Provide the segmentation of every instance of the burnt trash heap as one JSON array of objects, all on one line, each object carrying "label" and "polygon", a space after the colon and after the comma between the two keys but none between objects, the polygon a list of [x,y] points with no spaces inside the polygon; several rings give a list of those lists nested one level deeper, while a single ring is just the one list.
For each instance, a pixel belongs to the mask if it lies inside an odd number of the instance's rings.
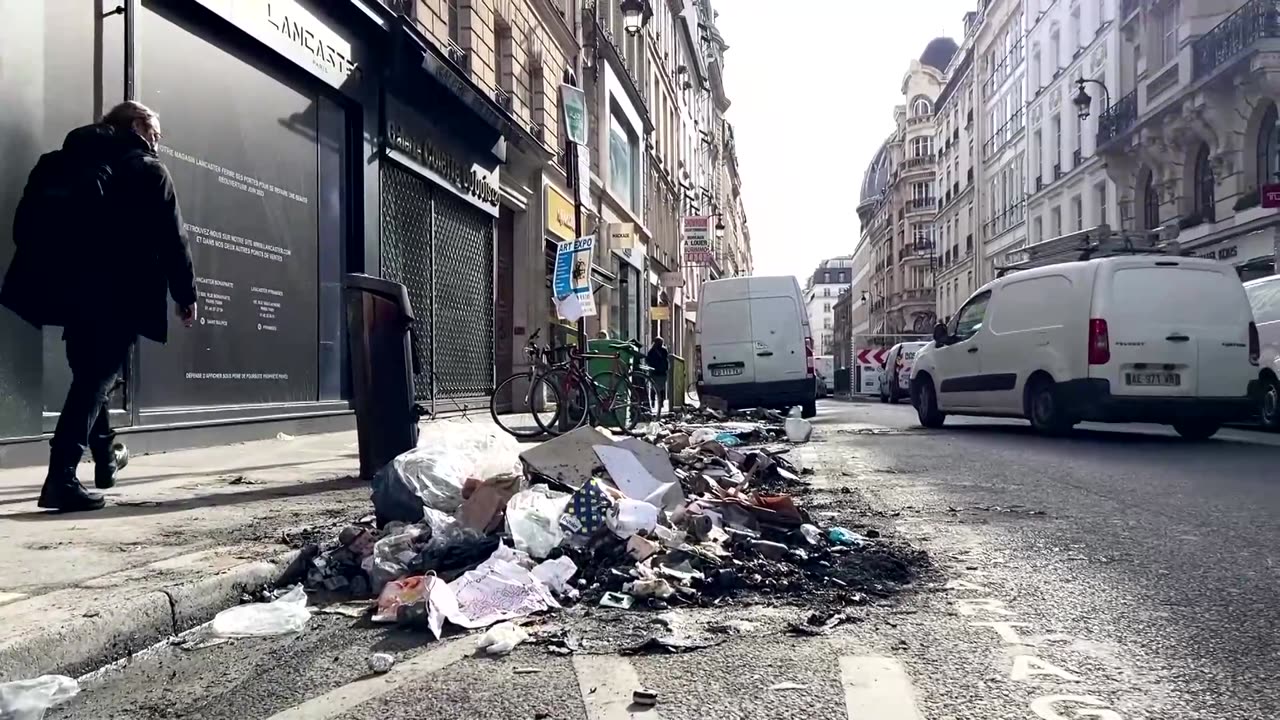
[{"label": "burnt trash heap", "polygon": [[439,639],[446,623],[469,629],[488,628],[479,645],[499,655],[528,637],[510,621],[580,603],[636,611],[774,601],[829,608],[864,603],[871,597],[889,595],[912,580],[913,568],[894,544],[840,527],[821,527],[796,500],[809,492],[806,470],[790,451],[808,439],[813,428],[804,420],[765,410],[729,416],[711,409],[695,409],[650,425],[645,436],[619,439],[587,426],[524,450],[513,439],[489,427],[462,421],[439,422],[425,428],[419,446],[390,462],[373,480],[374,515],[342,529],[330,543],[307,545],[281,580],[281,585],[301,583],[318,598],[369,598],[373,621],[426,627]]}]

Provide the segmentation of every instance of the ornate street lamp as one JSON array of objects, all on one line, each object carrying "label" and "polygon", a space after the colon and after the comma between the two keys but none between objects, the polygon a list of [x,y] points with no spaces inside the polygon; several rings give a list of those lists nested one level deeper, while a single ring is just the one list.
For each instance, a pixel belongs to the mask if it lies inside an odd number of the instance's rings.
[{"label": "ornate street lamp", "polygon": [[621,0],[620,7],[623,17],[624,28],[629,35],[634,36],[638,35],[651,17],[653,12],[650,0]]},{"label": "ornate street lamp", "polygon": [[715,235],[717,240],[723,240],[725,236],[726,227],[723,222],[722,218],[718,217],[715,227]]},{"label": "ornate street lamp", "polygon": [[1084,87],[1086,83],[1090,83],[1098,85],[1102,90],[1104,103],[1103,110],[1110,108],[1110,99],[1109,92],[1105,84],[1099,80],[1081,78],[1077,80],[1078,91],[1073,99],[1073,103],[1077,109],[1077,113],[1080,120],[1083,121],[1089,117],[1092,103],[1092,98],[1086,91]]}]

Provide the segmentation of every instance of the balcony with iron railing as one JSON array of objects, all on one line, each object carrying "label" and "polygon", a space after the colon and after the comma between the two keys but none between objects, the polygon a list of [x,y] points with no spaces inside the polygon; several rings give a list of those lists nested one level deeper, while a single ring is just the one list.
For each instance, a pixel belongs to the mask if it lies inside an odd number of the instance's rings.
[{"label": "balcony with iron railing", "polygon": [[904,161],[900,167],[900,171],[904,174],[917,172],[930,171],[934,170],[936,166],[936,155],[929,154],[909,158]]},{"label": "balcony with iron railing", "polygon": [[1101,113],[1098,119],[1097,142],[1097,147],[1101,148],[1116,139],[1124,135],[1136,125],[1138,117],[1137,91],[1135,89],[1115,102]]},{"label": "balcony with iron railing", "polygon": [[[1280,39],[1280,3],[1275,0],[1249,0],[1245,4],[1216,26],[1193,41],[1191,48],[1192,62],[1192,81],[1198,81],[1210,75],[1216,70],[1241,58],[1250,50],[1256,49],[1259,44],[1269,39]],[[1280,49],[1280,43],[1275,43],[1276,49]]]},{"label": "balcony with iron railing", "polygon": [[907,122],[908,126],[913,126],[931,123],[934,119],[934,114],[922,114],[910,117]]},{"label": "balcony with iron railing", "polygon": [[1072,154],[1072,168],[1079,167],[1082,163],[1083,157],[1081,148],[1076,148]]},{"label": "balcony with iron railing", "polygon": [[913,198],[906,201],[906,211],[909,213],[924,212],[932,212],[937,208],[938,202],[936,197],[928,197],[924,198]]}]

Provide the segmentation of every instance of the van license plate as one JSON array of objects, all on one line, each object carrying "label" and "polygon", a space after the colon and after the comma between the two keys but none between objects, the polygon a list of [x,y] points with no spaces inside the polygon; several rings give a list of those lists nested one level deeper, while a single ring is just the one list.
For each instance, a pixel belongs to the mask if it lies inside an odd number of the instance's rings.
[{"label": "van license plate", "polygon": [[1125,374],[1126,384],[1133,386],[1156,386],[1173,387],[1180,386],[1180,376],[1178,373],[1162,372],[1132,372]]},{"label": "van license plate", "polygon": [[710,372],[713,377],[732,376],[743,375],[743,367],[719,367],[717,368],[711,368]]}]

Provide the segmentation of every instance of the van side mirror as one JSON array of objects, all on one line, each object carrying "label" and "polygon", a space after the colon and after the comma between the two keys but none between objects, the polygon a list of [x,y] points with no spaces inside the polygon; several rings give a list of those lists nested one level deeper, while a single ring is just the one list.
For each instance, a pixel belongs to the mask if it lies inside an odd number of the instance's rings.
[{"label": "van side mirror", "polygon": [[947,340],[949,339],[949,335],[946,324],[941,323],[936,323],[933,329],[933,338],[938,345],[941,346],[947,344]]}]

